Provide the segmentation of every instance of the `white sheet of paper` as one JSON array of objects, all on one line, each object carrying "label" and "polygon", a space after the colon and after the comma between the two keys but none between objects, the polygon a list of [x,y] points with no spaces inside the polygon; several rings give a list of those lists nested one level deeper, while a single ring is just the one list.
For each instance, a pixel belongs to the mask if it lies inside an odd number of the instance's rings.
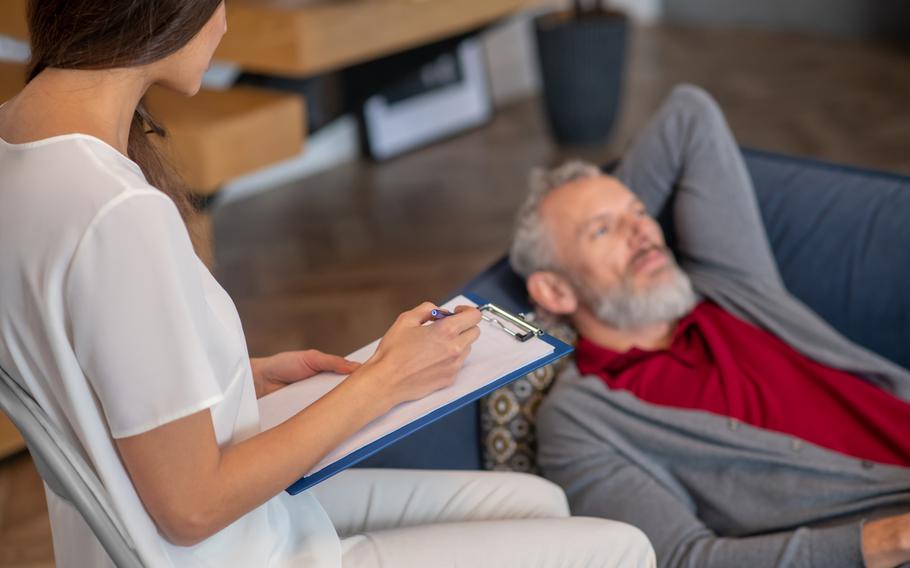
[{"label": "white sheet of paper", "polygon": [[[398,405],[385,415],[371,422],[331,452],[306,475],[317,472],[353,452],[430,413],[439,408],[507,375],[512,372],[549,354],[554,350],[553,346],[536,337],[524,342],[520,342],[490,322],[480,321],[481,332],[453,385],[435,392],[422,399]],[[344,380],[345,376],[329,373],[322,373],[309,379],[290,385],[259,400],[261,430],[266,430],[283,422],[320,398]],[[378,340],[348,355],[349,360],[365,362],[374,352],[378,345]],[[462,295],[446,303],[443,307],[451,310],[458,305],[476,305]]]}]

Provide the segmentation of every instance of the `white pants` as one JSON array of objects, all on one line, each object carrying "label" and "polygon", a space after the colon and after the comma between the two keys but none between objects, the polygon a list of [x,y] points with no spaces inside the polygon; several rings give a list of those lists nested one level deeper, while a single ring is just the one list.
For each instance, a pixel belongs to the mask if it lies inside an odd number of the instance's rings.
[{"label": "white pants", "polygon": [[423,568],[465,567],[470,568],[655,567],[655,556],[647,536],[632,526],[602,519],[570,517],[565,496],[560,487],[532,475],[499,472],[350,469],[316,486],[314,492],[331,519],[342,541],[344,567]]}]

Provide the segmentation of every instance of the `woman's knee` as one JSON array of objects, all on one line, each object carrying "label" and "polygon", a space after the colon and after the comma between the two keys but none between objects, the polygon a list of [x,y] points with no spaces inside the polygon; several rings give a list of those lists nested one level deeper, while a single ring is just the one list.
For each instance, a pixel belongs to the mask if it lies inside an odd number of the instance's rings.
[{"label": "woman's knee", "polygon": [[575,517],[570,520],[578,525],[577,533],[585,540],[577,545],[584,546],[591,551],[592,565],[606,565],[636,567],[652,567],[656,565],[655,555],[652,544],[648,538],[641,530],[634,526],[626,523],[606,519],[583,517]]},{"label": "woman's knee", "polygon": [[519,494],[522,507],[530,517],[549,518],[567,517],[569,513],[569,508],[566,496],[563,490],[556,484],[539,476],[523,473],[502,473],[505,485],[511,490]]}]

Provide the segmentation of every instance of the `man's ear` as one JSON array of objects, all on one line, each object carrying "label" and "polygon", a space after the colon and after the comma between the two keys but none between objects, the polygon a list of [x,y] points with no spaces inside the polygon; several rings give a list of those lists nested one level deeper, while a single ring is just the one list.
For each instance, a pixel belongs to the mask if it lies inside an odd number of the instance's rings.
[{"label": "man's ear", "polygon": [[556,315],[570,315],[575,313],[578,308],[578,299],[572,286],[564,277],[554,272],[546,271],[539,271],[531,274],[528,278],[526,284],[529,294],[534,302],[546,311]]}]

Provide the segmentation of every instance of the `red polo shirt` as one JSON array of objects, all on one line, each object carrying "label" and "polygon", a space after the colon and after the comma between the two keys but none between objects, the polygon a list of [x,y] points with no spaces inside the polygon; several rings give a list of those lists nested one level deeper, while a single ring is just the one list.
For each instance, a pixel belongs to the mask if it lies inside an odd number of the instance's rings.
[{"label": "red polo shirt", "polygon": [[703,302],[678,323],[668,350],[648,351],[635,348],[620,354],[581,338],[576,349],[577,365],[581,373],[598,375],[609,388],[628,390],[642,400],[659,405],[707,411],[737,419],[754,426],[795,436],[812,443],[855,457],[895,465],[910,466],[910,404],[850,374],[821,365],[799,353],[771,334],[738,319],[713,303]]}]

